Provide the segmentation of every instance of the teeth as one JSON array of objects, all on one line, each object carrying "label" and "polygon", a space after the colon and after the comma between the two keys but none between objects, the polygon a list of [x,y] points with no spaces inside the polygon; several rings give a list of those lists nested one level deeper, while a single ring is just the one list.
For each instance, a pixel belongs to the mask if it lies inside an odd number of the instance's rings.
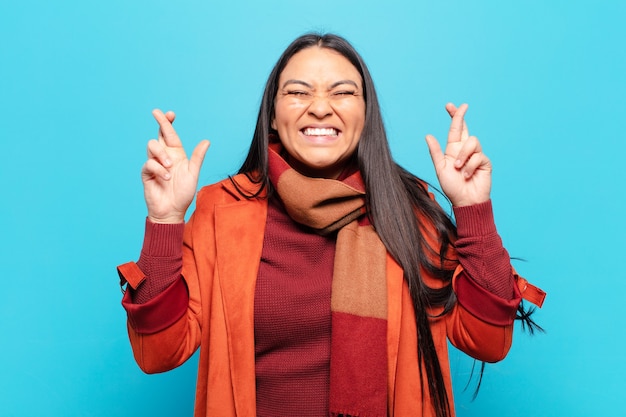
[{"label": "teeth", "polygon": [[337,136],[337,130],[333,128],[305,128],[303,131],[304,134],[308,136]]}]

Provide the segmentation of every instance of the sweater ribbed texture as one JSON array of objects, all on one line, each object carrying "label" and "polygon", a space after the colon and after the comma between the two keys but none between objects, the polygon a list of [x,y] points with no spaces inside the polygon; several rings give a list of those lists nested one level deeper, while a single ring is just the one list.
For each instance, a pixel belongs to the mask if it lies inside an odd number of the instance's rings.
[{"label": "sweater ribbed texture", "polygon": [[491,200],[483,203],[471,206],[453,208],[457,224],[457,238],[456,245],[457,253],[466,273],[481,286],[497,296],[510,301],[515,297],[514,288],[515,283],[512,278],[509,254],[504,248],[500,237],[497,232],[494,221]]},{"label": "sweater ribbed texture", "polygon": [[272,198],[269,205],[267,222],[261,261],[256,285],[254,315],[257,397],[257,416],[323,416],[328,414],[331,330],[331,290],[335,244],[335,235],[323,237],[313,233],[307,228],[294,222],[287,214],[277,198]]},{"label": "sweater ribbed texture", "polygon": [[184,227],[184,223],[176,224],[155,224],[146,219],[144,240],[140,258],[136,264],[144,273],[149,278],[132,293],[133,302],[137,304],[143,304],[161,293],[180,277],[182,269],[182,247]]}]

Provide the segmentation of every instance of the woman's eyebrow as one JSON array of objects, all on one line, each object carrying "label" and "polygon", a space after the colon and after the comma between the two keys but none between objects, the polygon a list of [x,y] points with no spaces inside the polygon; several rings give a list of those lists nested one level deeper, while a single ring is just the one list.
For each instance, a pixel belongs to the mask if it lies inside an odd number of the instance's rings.
[{"label": "woman's eyebrow", "polygon": [[[308,88],[313,89],[312,85],[302,80],[292,79],[288,79],[290,80],[287,80],[283,83],[282,88],[285,88],[287,85],[292,84],[297,84],[302,85]],[[340,85],[345,84],[353,85],[355,88],[359,88],[358,84],[354,81],[352,80],[347,79],[343,80],[337,81],[332,84],[329,89],[331,89],[335,88]]]},{"label": "woman's eyebrow", "polygon": [[344,84],[348,84],[352,85],[357,88],[359,88],[359,87],[355,81],[347,79],[345,80],[341,80],[334,83],[330,86],[330,89],[332,89],[340,85]]},{"label": "woman's eyebrow", "polygon": [[289,79],[291,80],[287,80],[283,83],[282,88],[285,88],[287,85],[292,84],[297,84],[305,86],[308,88],[312,89],[313,87],[313,86],[306,82],[301,80],[293,79]]}]

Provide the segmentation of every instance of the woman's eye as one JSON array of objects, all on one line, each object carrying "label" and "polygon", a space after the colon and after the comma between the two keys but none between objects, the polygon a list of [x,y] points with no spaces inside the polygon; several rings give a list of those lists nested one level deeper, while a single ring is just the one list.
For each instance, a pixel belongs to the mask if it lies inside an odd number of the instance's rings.
[{"label": "woman's eye", "polygon": [[351,90],[341,90],[343,91],[338,91],[334,93],[334,95],[339,96],[350,96],[355,95],[356,92]]},{"label": "woman's eye", "polygon": [[287,94],[290,95],[298,97],[299,96],[303,96],[307,95],[307,92],[299,90],[290,90],[292,91],[287,91]]}]

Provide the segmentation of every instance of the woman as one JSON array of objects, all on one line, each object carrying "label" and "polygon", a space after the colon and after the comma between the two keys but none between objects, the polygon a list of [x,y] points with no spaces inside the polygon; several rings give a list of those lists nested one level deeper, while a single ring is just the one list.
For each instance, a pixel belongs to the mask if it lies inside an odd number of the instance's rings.
[{"label": "woman", "polygon": [[491,362],[502,359],[510,348],[513,321],[522,297],[520,287],[540,305],[543,294],[514,273],[494,226],[490,203],[491,165],[475,136],[470,136],[463,118],[468,106],[445,106],[452,119],[445,154],[432,136],[426,138],[442,189],[454,206],[456,227],[430,195],[424,183],[392,162],[373,83],[362,59],[347,41],[337,36],[309,34],[296,39],[280,57],[267,82],[250,151],[238,175],[202,189],[197,196],[196,209],[185,226],[184,217],[195,193],[199,171],[209,144],[201,141],[188,160],[173,127],[174,113],[152,112],[160,127],[159,138],[148,143],[148,159],[142,171],[148,214],[144,244],[139,261],[118,266],[121,280],[130,284],[122,302],[128,313],[128,330],[135,358],[144,372],[162,372],[180,365],[201,346],[195,408],[195,416],[449,416],[454,415],[446,340],[476,359]]}]

